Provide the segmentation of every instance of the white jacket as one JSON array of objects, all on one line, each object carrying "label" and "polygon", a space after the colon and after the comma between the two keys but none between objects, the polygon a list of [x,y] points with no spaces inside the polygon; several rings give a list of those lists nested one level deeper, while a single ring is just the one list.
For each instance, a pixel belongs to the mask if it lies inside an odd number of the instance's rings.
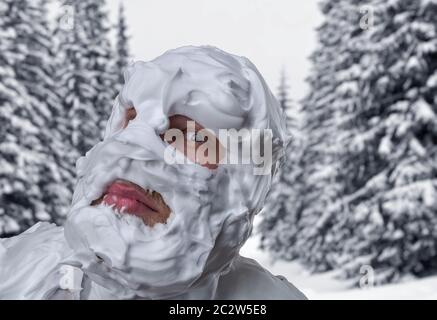
[{"label": "white jacket", "polygon": [[[89,279],[86,274],[79,268],[68,264],[68,258],[72,253],[63,236],[63,228],[47,223],[39,223],[18,236],[0,240],[0,299],[65,299],[69,300],[80,299],[118,299],[103,287]],[[176,295],[171,299],[214,299],[231,300],[246,299],[250,300],[267,299],[306,299],[303,294],[283,277],[273,275],[258,264],[255,260],[243,257],[238,255],[234,260],[228,273],[218,277],[218,283],[211,283],[207,281],[196,287],[192,288],[187,292]]]}]

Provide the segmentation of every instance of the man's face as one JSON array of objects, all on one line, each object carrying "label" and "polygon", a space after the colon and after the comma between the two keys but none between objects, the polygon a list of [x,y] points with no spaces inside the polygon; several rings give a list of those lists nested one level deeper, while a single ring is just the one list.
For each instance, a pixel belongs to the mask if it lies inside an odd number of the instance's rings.
[{"label": "man's face", "polygon": [[[95,206],[103,203],[107,205],[112,206],[121,213],[131,214],[140,217],[146,225],[153,227],[157,223],[166,223],[171,211],[169,207],[163,199],[160,193],[150,189],[144,189],[133,182],[121,179],[114,180],[100,197],[92,202],[91,205]],[[219,161],[219,149],[221,145],[218,140],[212,133],[205,135],[200,133],[204,127],[190,118],[182,115],[174,115],[169,118],[169,127],[167,131],[174,129],[179,130],[183,135],[183,140],[167,139],[165,133],[160,135],[161,139],[175,148],[191,161],[199,164],[211,170],[217,169]],[[215,139],[216,150],[212,162],[208,154],[208,150],[204,153],[198,154],[198,150],[201,145],[205,143],[209,139]],[[134,107],[127,109],[124,121],[123,130],[127,127],[131,121],[135,119],[137,114]],[[190,132],[188,129],[190,122],[194,124],[194,131]]]},{"label": "man's face", "polygon": [[[77,183],[70,212],[64,227],[65,238],[75,253],[71,263],[79,265],[89,277],[115,294],[127,298],[135,296],[158,298],[168,297],[188,289],[206,279],[213,279],[229,267],[241,246],[250,234],[254,214],[260,210],[270,185],[271,175],[254,175],[255,163],[237,164],[226,161],[241,150],[233,152],[229,140],[221,135],[221,130],[262,129],[276,128],[276,146],[280,149],[285,137],[278,112],[279,108],[253,65],[245,59],[211,48],[187,47],[168,52],[149,63],[138,62],[129,67],[126,73],[126,82],[115,104],[106,129],[105,137],[77,162]],[[238,146],[247,140],[237,138]],[[213,134],[205,134],[204,126]]]}]

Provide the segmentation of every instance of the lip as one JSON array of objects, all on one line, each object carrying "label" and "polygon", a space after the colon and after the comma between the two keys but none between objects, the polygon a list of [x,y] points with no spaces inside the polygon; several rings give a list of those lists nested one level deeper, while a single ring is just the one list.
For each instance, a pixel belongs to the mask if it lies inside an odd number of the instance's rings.
[{"label": "lip", "polygon": [[108,187],[101,197],[93,201],[90,205],[96,205],[102,203],[115,207],[120,212],[135,215],[141,218],[146,225],[152,226],[157,223],[166,223],[167,219],[170,214],[170,208],[168,207],[159,193],[150,189],[146,190],[134,183],[124,180],[116,180]]},{"label": "lip", "polygon": [[126,198],[135,200],[145,205],[151,209],[155,211],[159,211],[159,209],[155,199],[152,198],[152,193],[156,191],[145,190],[139,186],[135,184],[130,182],[117,180],[108,187],[107,191],[107,195],[114,195],[121,198]]}]

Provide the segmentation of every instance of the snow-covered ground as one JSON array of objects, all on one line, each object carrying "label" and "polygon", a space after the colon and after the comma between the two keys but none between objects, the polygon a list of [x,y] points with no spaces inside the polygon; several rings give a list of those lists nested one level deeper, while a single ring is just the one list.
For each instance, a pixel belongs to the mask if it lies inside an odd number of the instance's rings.
[{"label": "snow-covered ground", "polygon": [[310,299],[375,299],[379,300],[390,299],[429,299],[433,300],[437,299],[437,276],[416,280],[410,280],[402,283],[365,289],[351,289],[348,282],[335,279],[335,272],[330,272],[319,274],[309,274],[302,266],[295,262],[290,262],[278,261],[273,264],[268,254],[258,249],[259,240],[257,236],[252,236],[243,247],[240,253],[243,256],[252,258],[256,260],[264,267],[274,274],[284,276],[297,287]]}]

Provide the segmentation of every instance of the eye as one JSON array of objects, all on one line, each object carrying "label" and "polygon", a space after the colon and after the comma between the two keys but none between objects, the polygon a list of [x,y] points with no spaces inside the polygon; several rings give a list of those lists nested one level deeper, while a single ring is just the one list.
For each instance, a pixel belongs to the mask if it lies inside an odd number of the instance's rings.
[{"label": "eye", "polygon": [[206,141],[207,137],[201,133],[199,132],[187,132],[187,140],[193,141],[197,143],[202,143]]}]

